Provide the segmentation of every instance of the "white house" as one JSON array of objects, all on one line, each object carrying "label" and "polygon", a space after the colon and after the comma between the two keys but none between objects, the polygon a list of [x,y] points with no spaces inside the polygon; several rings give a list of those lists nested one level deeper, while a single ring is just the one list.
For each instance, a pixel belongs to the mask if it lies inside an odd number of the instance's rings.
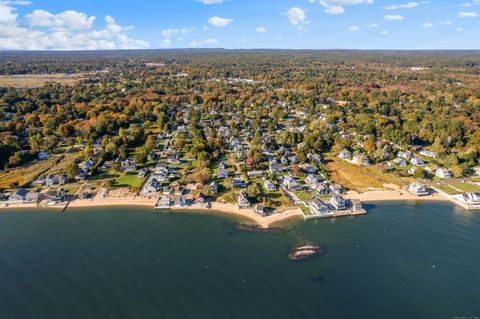
[{"label": "white house", "polygon": [[294,191],[300,190],[302,189],[302,185],[292,177],[287,175],[286,177],[285,175],[283,182],[284,184],[289,190]]},{"label": "white house", "polygon": [[440,178],[445,179],[454,177],[453,176],[452,174],[448,169],[440,168],[436,170],[435,175]]},{"label": "white house", "polygon": [[369,161],[367,157],[363,154],[360,154],[353,156],[352,162],[358,165],[364,166],[368,166],[369,165]]},{"label": "white house", "polygon": [[480,193],[476,192],[477,193],[470,192],[472,193],[465,193],[461,195],[461,200],[465,203],[469,205],[477,206],[480,207]]},{"label": "white house", "polygon": [[417,157],[413,157],[411,160],[411,164],[418,166],[420,166],[425,165],[425,161],[422,159]]},{"label": "white house", "polygon": [[337,210],[342,210],[346,208],[346,203],[345,199],[344,199],[340,196],[335,195],[330,198],[330,204]]},{"label": "white house", "polygon": [[275,192],[277,189],[274,183],[269,180],[265,180],[264,182],[264,186],[267,191],[270,192]]},{"label": "white house", "polygon": [[428,189],[427,191],[426,187],[421,184],[417,183],[413,183],[408,186],[408,191],[414,195],[419,196],[424,196],[429,194]]},{"label": "white house", "polygon": [[431,158],[435,158],[437,157],[437,153],[432,151],[426,150],[421,150],[419,153],[420,155]]},{"label": "white house", "polygon": [[250,202],[243,192],[240,192],[237,199],[237,206],[240,208],[245,208],[250,206],[251,204]]},{"label": "white house", "polygon": [[341,159],[345,160],[350,159],[352,154],[351,153],[349,150],[345,149],[344,149],[339,153],[338,157]]}]

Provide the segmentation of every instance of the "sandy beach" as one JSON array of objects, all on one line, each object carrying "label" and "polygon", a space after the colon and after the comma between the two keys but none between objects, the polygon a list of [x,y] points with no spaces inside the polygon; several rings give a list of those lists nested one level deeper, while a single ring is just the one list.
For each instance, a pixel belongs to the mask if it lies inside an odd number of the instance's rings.
[{"label": "sandy beach", "polygon": [[100,198],[88,199],[76,199],[70,202],[68,207],[72,208],[91,207],[116,206],[148,206],[153,208],[157,201],[157,199],[153,198],[145,198],[136,196],[138,197],[130,197],[114,198],[110,197],[104,198],[98,199]]},{"label": "sandy beach", "polygon": [[399,189],[395,190],[374,190],[360,193],[355,191],[348,191],[345,197],[349,199],[357,199],[363,202],[393,201],[404,201],[410,200],[420,201],[418,200],[427,201],[448,201],[449,199],[437,193],[433,193],[429,195],[425,196],[417,196],[412,194],[404,190]]}]

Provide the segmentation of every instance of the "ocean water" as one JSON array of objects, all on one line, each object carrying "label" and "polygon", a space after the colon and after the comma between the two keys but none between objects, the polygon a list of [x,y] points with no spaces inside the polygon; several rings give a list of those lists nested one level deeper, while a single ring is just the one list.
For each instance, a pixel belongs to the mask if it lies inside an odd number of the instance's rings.
[{"label": "ocean water", "polygon": [[[8,210],[0,212],[0,318],[17,319],[162,318],[411,318],[446,318],[480,316],[480,212],[468,212],[446,203],[382,203],[368,206],[369,215],[332,220],[302,221],[284,224],[289,230],[281,234],[244,232],[236,229],[236,221],[227,217],[199,215],[186,213],[161,213],[141,208],[114,208],[70,209],[64,214],[46,210]],[[326,254],[300,262],[290,261],[287,257],[291,249],[300,243],[300,236],[309,242],[326,245]]]}]

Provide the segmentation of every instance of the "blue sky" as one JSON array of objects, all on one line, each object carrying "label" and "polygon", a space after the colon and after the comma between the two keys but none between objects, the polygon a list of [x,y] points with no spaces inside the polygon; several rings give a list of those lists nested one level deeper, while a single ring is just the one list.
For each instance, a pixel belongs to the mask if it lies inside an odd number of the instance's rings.
[{"label": "blue sky", "polygon": [[155,1],[139,0],[133,1],[111,0],[0,0],[0,49],[55,49],[59,50],[92,49],[177,48],[206,47],[239,48],[335,49],[480,49],[478,38],[480,34],[480,0],[432,0],[428,1],[378,0],[181,0]]}]

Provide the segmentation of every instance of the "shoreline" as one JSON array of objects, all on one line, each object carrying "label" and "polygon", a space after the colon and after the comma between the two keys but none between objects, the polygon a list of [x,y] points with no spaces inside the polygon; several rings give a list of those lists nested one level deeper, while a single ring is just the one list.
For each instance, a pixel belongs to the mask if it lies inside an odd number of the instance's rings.
[{"label": "shoreline", "polygon": [[[175,212],[182,211],[187,211],[190,213],[210,213],[221,215],[226,215],[239,218],[257,225],[265,229],[269,228],[274,224],[279,223],[294,218],[299,218],[306,219],[300,208],[296,207],[292,207],[287,209],[264,217],[254,212],[252,208],[240,209],[234,204],[218,202],[211,202],[210,209],[202,205],[196,205],[181,207],[170,207],[163,210]],[[157,202],[157,198],[146,198],[135,196],[134,197],[106,198],[82,199],[76,199],[62,205],[45,206],[33,204],[13,204],[0,207],[13,209],[22,208],[41,208],[64,209],[66,205],[69,208],[110,207],[149,207],[153,208]],[[449,199],[437,193],[425,196],[416,196],[405,191],[401,190],[374,190],[361,193],[354,191],[349,191],[345,196],[346,199],[357,199],[365,203],[369,203],[395,201],[450,201]]]}]

